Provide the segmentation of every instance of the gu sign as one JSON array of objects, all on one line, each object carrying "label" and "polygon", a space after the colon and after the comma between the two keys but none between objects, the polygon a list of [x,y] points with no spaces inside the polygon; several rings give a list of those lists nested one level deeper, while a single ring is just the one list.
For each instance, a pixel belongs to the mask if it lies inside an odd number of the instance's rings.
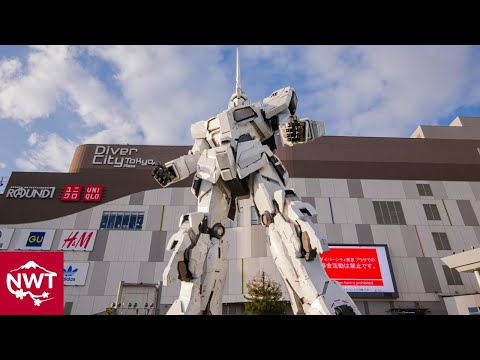
[{"label": "gu sign", "polygon": [[22,231],[18,240],[16,244],[15,249],[35,251],[36,250],[50,250],[53,240],[55,234],[55,230],[35,229],[27,229]]},{"label": "gu sign", "polygon": [[5,196],[7,198],[14,198],[18,199],[25,198],[30,199],[34,198],[47,199],[52,199],[54,195],[55,191],[55,187],[42,187],[20,186],[11,186],[8,190]]},{"label": "gu sign", "polygon": [[62,232],[62,235],[58,246],[58,250],[71,251],[92,251],[93,249],[97,231],[95,230],[66,230]]}]

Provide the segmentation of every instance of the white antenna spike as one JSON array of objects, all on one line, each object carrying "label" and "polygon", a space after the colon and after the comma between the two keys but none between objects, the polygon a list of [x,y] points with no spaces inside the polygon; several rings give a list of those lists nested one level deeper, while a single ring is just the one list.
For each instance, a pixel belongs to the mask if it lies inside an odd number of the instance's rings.
[{"label": "white antenna spike", "polygon": [[241,79],[240,66],[239,49],[237,46],[236,53],[236,86],[235,90],[230,99],[228,106],[228,108],[232,108],[243,105],[248,104],[248,97],[244,93],[241,88]]},{"label": "white antenna spike", "polygon": [[241,89],[240,68],[239,49],[237,46],[236,53],[236,90],[239,91],[237,90]]}]

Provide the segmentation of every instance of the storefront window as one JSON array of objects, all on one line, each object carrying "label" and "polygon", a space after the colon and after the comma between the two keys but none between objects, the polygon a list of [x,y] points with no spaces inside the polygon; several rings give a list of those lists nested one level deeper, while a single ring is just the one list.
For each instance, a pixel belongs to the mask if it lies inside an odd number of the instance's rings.
[{"label": "storefront window", "polygon": [[103,213],[100,226],[100,229],[123,230],[142,230],[144,217],[144,212],[109,212],[107,211]]}]

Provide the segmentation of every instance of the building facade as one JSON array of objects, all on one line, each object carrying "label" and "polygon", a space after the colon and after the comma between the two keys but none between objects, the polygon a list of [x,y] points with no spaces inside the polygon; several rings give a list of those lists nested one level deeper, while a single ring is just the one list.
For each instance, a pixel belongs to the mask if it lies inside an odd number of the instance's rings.
[{"label": "building facade", "polygon": [[[363,314],[387,315],[396,314],[447,314],[445,299],[453,295],[478,293],[480,289],[473,274],[449,269],[440,258],[480,246],[480,138],[456,138],[457,128],[450,137],[430,138],[416,131],[411,138],[338,137],[327,136],[308,144],[278,149],[276,153],[284,163],[290,175],[290,187],[317,209],[318,215],[314,219],[332,246],[347,246],[383,247],[386,253],[393,291],[373,293],[354,292],[351,296]],[[32,232],[44,234],[38,251],[65,251],[65,314],[102,314],[113,303],[118,305],[118,314],[165,314],[180,290],[179,281],[166,288],[161,283],[162,272],[171,254],[164,249],[168,238],[177,230],[181,214],[196,211],[196,200],[190,189],[192,177],[167,188],[159,188],[150,173],[154,160],[167,161],[186,153],[189,146],[140,146],[104,144],[100,145],[82,145],[77,148],[68,173],[13,173],[0,200],[0,251],[28,251]],[[229,240],[228,273],[223,297],[224,314],[243,314],[247,282],[262,271],[283,285],[284,298],[289,301],[288,294],[268,249],[265,230],[259,221],[251,200],[240,200],[236,221],[227,221],[225,238]],[[480,119],[467,124],[480,130]],[[74,268],[79,269],[75,279],[71,277]],[[447,134],[449,126],[440,131]]]}]

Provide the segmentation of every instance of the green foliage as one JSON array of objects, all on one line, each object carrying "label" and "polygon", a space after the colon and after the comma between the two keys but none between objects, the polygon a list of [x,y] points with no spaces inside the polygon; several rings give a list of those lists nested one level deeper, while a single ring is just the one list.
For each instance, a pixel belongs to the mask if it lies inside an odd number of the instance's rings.
[{"label": "green foliage", "polygon": [[267,275],[264,272],[260,273],[247,283],[247,288],[248,296],[244,296],[249,301],[245,304],[246,314],[249,315],[281,315],[285,314],[286,308],[286,303],[281,300],[282,295],[281,286],[273,280],[269,279]]},{"label": "green foliage", "polygon": [[115,309],[112,307],[107,307],[105,311],[105,315],[115,315]]}]

